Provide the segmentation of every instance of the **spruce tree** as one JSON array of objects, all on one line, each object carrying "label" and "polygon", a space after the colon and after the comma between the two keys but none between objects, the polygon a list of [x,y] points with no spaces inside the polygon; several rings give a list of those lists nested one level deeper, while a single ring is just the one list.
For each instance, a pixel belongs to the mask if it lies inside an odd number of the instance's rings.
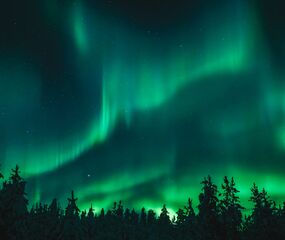
[{"label": "spruce tree", "polygon": [[164,204],[160,214],[157,222],[158,238],[161,239],[171,239],[172,237],[171,221],[169,215],[169,213],[167,209],[165,204]]},{"label": "spruce tree", "polygon": [[259,191],[258,187],[254,183],[251,189],[251,194],[250,201],[255,205],[252,212],[250,225],[248,226],[248,230],[249,238],[256,239],[280,239],[278,231],[280,230],[276,229],[278,220],[277,219],[277,212],[276,203],[272,200],[270,198],[265,190]]},{"label": "spruce tree", "polygon": [[12,169],[12,172],[8,182],[4,181],[1,193],[1,212],[3,223],[5,230],[5,234],[9,236],[9,238],[14,239],[14,238],[19,239],[25,239],[27,234],[27,223],[28,209],[27,211],[28,202],[25,191],[26,183],[20,175],[20,171],[18,165],[16,165],[15,169]]},{"label": "spruce tree", "polygon": [[197,217],[199,227],[198,232],[198,236],[200,239],[209,240],[219,239],[220,237],[221,232],[220,228],[220,224],[218,220],[218,205],[219,201],[217,197],[218,192],[217,187],[212,181],[211,177],[209,176],[206,178],[201,182],[202,186],[202,192],[199,196],[199,203],[198,207],[199,211],[198,218]]},{"label": "spruce tree", "polygon": [[147,224],[150,225],[154,225],[156,222],[156,215],[154,211],[150,209],[149,211],[148,209],[147,220]]},{"label": "spruce tree", "polygon": [[137,227],[139,234],[138,232],[139,239],[143,240],[146,239],[147,239],[147,216],[145,208],[143,207],[141,210],[139,221],[139,224],[138,229]]},{"label": "spruce tree", "polygon": [[61,237],[62,240],[81,240],[82,238],[82,229],[81,227],[79,215],[80,211],[78,207],[77,206],[76,202],[78,199],[74,197],[74,191],[72,191],[71,194],[71,198],[68,198],[68,205],[65,212],[65,216],[63,220],[63,228],[62,232]]},{"label": "spruce tree", "polygon": [[145,208],[144,207],[141,209],[140,220],[140,224],[144,226],[146,226],[147,222],[147,216]]},{"label": "spruce tree", "polygon": [[48,207],[47,215],[48,215],[47,223],[48,227],[48,239],[52,240],[57,238],[60,232],[60,222],[61,218],[60,209],[57,199],[53,199],[51,203]]},{"label": "spruce tree", "polygon": [[244,209],[240,204],[240,200],[238,196],[236,195],[240,192],[235,188],[235,183],[233,178],[231,178],[230,182],[229,180],[226,176],[224,178],[224,182],[221,187],[223,191],[219,194],[222,198],[219,205],[221,213],[221,220],[223,228],[224,237],[229,240],[240,239],[240,233],[242,221],[242,212],[240,212]]}]

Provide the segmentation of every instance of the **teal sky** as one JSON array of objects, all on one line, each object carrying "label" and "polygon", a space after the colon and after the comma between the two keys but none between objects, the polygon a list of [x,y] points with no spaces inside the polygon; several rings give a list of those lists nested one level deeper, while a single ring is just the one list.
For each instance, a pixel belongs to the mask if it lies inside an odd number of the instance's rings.
[{"label": "teal sky", "polygon": [[213,176],[215,182],[220,185],[224,175],[234,176],[244,205],[248,207],[249,190],[253,182],[266,189],[273,198],[280,202],[285,200],[285,190],[279,188],[285,184],[284,168],[285,146],[285,55],[282,5],[278,2],[236,0],[232,1],[221,1],[215,4],[210,1],[136,1],[97,1],[85,0],[63,1],[46,0],[41,2],[33,1],[28,4],[17,1],[5,4],[1,10],[0,71],[0,161],[2,170],[7,178],[11,168],[18,164],[28,182],[28,193],[31,204],[37,201],[49,201],[56,196],[64,204],[69,192],[74,189],[79,198],[79,204],[83,209],[92,203],[97,208],[108,207],[115,201],[122,200],[127,206],[159,209],[164,202],[173,211],[184,205],[190,196],[197,204],[201,178],[209,174]]}]

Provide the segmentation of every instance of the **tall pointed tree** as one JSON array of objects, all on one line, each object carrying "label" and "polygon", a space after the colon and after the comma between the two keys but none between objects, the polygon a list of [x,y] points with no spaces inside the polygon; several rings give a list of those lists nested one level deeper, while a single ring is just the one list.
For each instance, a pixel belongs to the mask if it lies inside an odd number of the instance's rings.
[{"label": "tall pointed tree", "polygon": [[28,209],[27,211],[28,202],[25,191],[26,183],[20,175],[20,171],[18,165],[16,165],[15,169],[12,169],[12,172],[8,182],[3,182],[3,187],[1,193],[1,212],[2,218],[6,227],[6,231],[8,231],[11,238],[15,237],[23,240],[27,231],[27,219]]},{"label": "tall pointed tree", "polygon": [[198,217],[199,231],[199,237],[206,240],[210,240],[219,239],[221,230],[220,229],[220,225],[218,219],[218,203],[219,201],[217,197],[218,192],[217,187],[212,181],[212,178],[209,176],[206,178],[201,182],[202,186],[202,192],[199,196],[199,203],[198,207],[199,211]]},{"label": "tall pointed tree", "polygon": [[239,192],[235,186],[235,183],[233,178],[232,177],[230,181],[226,175],[224,178],[224,182],[221,187],[223,191],[219,194],[222,198],[219,205],[221,213],[221,218],[223,229],[224,237],[227,239],[240,239],[240,235],[242,220],[242,212],[240,212],[244,209],[240,204],[240,200],[237,194],[239,193]]},{"label": "tall pointed tree", "polygon": [[167,209],[165,204],[164,204],[161,210],[161,212],[158,218],[157,224],[158,224],[157,228],[158,232],[158,238],[161,239],[171,239],[171,233],[172,235],[171,229],[172,231],[171,226],[172,228],[171,221],[169,215],[169,213]]},{"label": "tall pointed tree", "polygon": [[72,191],[71,194],[71,198],[68,198],[68,202],[69,202],[67,207],[66,210],[66,215],[71,216],[79,216],[79,212],[80,212],[79,208],[77,206],[76,202],[78,199],[74,197],[74,191]]},{"label": "tall pointed tree", "polygon": [[251,189],[251,195],[250,200],[254,205],[250,224],[248,227],[248,231],[250,238],[257,239],[279,239],[278,234],[279,229],[276,229],[277,223],[277,212],[276,203],[270,198],[265,190],[259,191],[258,187],[254,183]]},{"label": "tall pointed tree", "polygon": [[140,224],[144,226],[146,226],[147,222],[147,216],[145,208],[144,207],[141,209],[140,220]]},{"label": "tall pointed tree", "polygon": [[63,220],[63,230],[61,238],[63,240],[81,240],[83,235],[79,216],[80,211],[76,203],[78,199],[74,197],[74,191],[72,191],[71,194],[71,198],[68,198],[68,205],[66,209],[65,216]]}]

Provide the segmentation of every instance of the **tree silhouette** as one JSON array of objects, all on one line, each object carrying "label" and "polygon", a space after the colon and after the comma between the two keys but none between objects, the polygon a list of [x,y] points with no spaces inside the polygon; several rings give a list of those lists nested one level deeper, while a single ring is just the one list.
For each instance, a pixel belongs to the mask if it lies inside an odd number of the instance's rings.
[{"label": "tree silhouette", "polygon": [[177,212],[176,223],[176,230],[177,228],[176,235],[176,239],[187,239],[187,227],[188,229],[187,222],[187,217],[186,213],[183,209],[179,208]]},{"label": "tree silhouette", "polygon": [[0,203],[2,227],[4,227],[3,235],[7,235],[11,239],[25,239],[27,232],[27,216],[28,212],[27,210],[28,202],[25,191],[26,183],[21,177],[18,165],[16,165],[15,169],[12,169],[12,172],[8,182],[4,182],[1,192]]},{"label": "tree silhouette", "polygon": [[[220,224],[218,218],[218,203],[219,201],[217,197],[218,192],[217,187],[212,181],[211,177],[209,176],[206,178],[201,182],[202,186],[202,192],[199,196],[199,203],[198,207],[199,211],[198,218],[198,222],[199,226],[198,233],[199,238],[207,240],[219,239],[220,237]],[[207,231],[204,230],[207,229]]]},{"label": "tree silhouette", "polygon": [[138,232],[138,240],[142,240],[147,239],[147,216],[146,209],[143,207],[141,210],[139,221]]},{"label": "tree silhouette", "polygon": [[176,239],[185,239],[183,240],[191,239],[195,239],[196,235],[195,233],[196,231],[195,227],[196,223],[196,216],[193,208],[192,201],[189,197],[187,204],[187,206],[184,206],[184,209],[180,208],[179,208],[177,212],[176,225],[176,230],[177,228],[176,235]]},{"label": "tree silhouette", "polygon": [[68,198],[68,205],[66,209],[65,216],[63,220],[63,229],[61,234],[60,239],[65,240],[81,240],[82,238],[82,229],[80,225],[79,213],[80,211],[78,207],[77,206],[76,202],[78,199],[74,197],[74,191],[72,191],[71,194],[71,198]]},{"label": "tree silhouette", "polygon": [[235,188],[235,183],[233,178],[229,181],[228,177],[224,176],[224,182],[221,187],[223,191],[219,194],[222,198],[220,201],[219,205],[221,213],[221,219],[223,228],[224,238],[227,239],[234,239],[232,240],[240,239],[240,235],[242,220],[242,210],[244,209],[240,204],[240,200],[238,196],[236,195],[240,192]]},{"label": "tree silhouette", "polygon": [[148,210],[147,221],[148,225],[152,225],[156,223],[156,215],[154,211],[150,209],[149,212]]},{"label": "tree silhouette", "polygon": [[48,207],[47,216],[47,225],[48,231],[47,229],[48,234],[46,235],[48,235],[47,239],[56,239],[60,232],[60,221],[62,216],[61,215],[61,210],[58,203],[56,199],[53,199],[51,203]]},{"label": "tree silhouette", "polygon": [[206,240],[210,239],[217,240],[247,240],[254,239],[263,240],[268,239],[278,240],[285,239],[285,203],[276,207],[276,203],[270,198],[263,188],[260,192],[255,183],[251,189],[250,200],[253,204],[252,212],[247,216],[242,217],[242,208],[236,186],[233,178],[224,177],[219,193],[217,187],[209,176],[202,181],[202,190],[199,196],[198,213],[195,213],[192,200],[188,199],[186,206],[179,208],[176,215],[171,220],[165,204],[164,204],[157,218],[154,211],[149,208],[148,212],[144,207],[138,214],[134,209],[124,208],[121,201],[114,203],[113,208],[99,211],[97,215],[92,206],[87,210],[80,211],[77,205],[77,199],[72,191],[64,212],[61,208],[57,200],[53,199],[49,205],[40,202],[33,205],[29,212],[27,207],[28,203],[25,192],[26,183],[20,175],[19,167],[15,166],[8,180],[3,182],[0,192],[0,240],[104,240]]},{"label": "tree silhouette", "polygon": [[147,216],[145,208],[143,207],[141,210],[140,220],[140,224],[143,226],[146,226],[147,222]]},{"label": "tree silhouette", "polygon": [[276,203],[272,200],[270,198],[265,190],[259,191],[258,187],[254,183],[251,189],[251,194],[250,201],[253,202],[254,206],[252,214],[248,223],[249,226],[247,226],[248,230],[248,238],[255,239],[281,239],[277,230],[276,227],[278,224],[276,213],[277,212]]},{"label": "tree silhouette", "polygon": [[179,208],[177,212],[177,216],[176,221],[177,226],[180,226],[178,227],[186,225],[187,216],[186,215],[185,211],[183,209]]},{"label": "tree silhouette", "polygon": [[158,229],[157,227],[158,234],[158,238],[161,239],[171,239],[172,235],[171,227],[172,227],[170,219],[168,210],[167,209],[165,204],[164,204],[160,214],[157,222],[158,224]]}]

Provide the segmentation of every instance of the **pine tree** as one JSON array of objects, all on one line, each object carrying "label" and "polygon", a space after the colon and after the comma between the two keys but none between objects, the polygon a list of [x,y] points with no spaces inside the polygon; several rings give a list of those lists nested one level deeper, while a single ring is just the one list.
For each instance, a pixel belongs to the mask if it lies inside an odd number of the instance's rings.
[{"label": "pine tree", "polygon": [[199,212],[197,220],[198,220],[199,230],[198,235],[199,239],[210,240],[219,239],[221,230],[220,229],[220,225],[218,219],[218,201],[219,203],[217,196],[218,192],[217,187],[212,181],[211,177],[209,176],[203,180],[201,184],[202,184],[202,192],[199,196],[199,204],[198,206]]},{"label": "pine tree", "polygon": [[151,240],[158,239],[157,237],[156,230],[156,225],[157,221],[155,212],[151,209],[149,211],[148,209],[147,216],[147,239]]},{"label": "pine tree", "polygon": [[4,181],[1,193],[1,212],[3,223],[5,229],[5,233],[12,239],[16,238],[17,239],[25,239],[27,232],[27,221],[28,209],[27,211],[28,202],[25,191],[26,183],[20,175],[19,168],[17,164],[15,169],[12,169],[12,173],[10,177],[8,182]]},{"label": "pine tree", "polygon": [[126,239],[138,240],[141,239],[141,235],[140,237],[138,229],[139,225],[139,216],[135,211],[133,208],[132,211],[130,213],[130,224],[127,230],[126,236],[125,240]]},{"label": "pine tree", "polygon": [[195,212],[193,206],[192,201],[189,197],[188,199],[188,203],[187,206],[184,207],[184,208],[186,211],[186,217],[188,222],[193,222],[195,219]]},{"label": "pine tree", "polygon": [[175,235],[175,239],[179,240],[186,239],[187,235],[187,218],[186,213],[183,209],[179,208],[177,212],[177,215],[175,225],[176,234]]},{"label": "pine tree", "polygon": [[105,217],[105,212],[104,208],[102,208],[99,216],[99,220],[103,221]]},{"label": "pine tree", "polygon": [[236,189],[234,180],[232,177],[231,182],[225,175],[224,180],[224,182],[221,187],[223,192],[219,194],[222,198],[219,205],[221,213],[221,218],[223,229],[224,237],[227,239],[231,240],[240,239],[240,233],[242,221],[242,212],[240,212],[244,209],[240,204],[240,200],[236,193],[240,192]]},{"label": "pine tree", "polygon": [[39,239],[46,240],[53,239],[52,236],[52,231],[54,231],[55,230],[51,227],[57,227],[57,225],[53,225],[53,224],[55,220],[50,218],[50,214],[48,210],[48,206],[46,204],[44,205],[41,203],[37,204],[36,203],[36,207],[31,209],[33,210],[30,212],[29,223],[29,230],[30,228],[29,236],[29,240],[35,240]]},{"label": "pine tree", "polygon": [[121,219],[123,218],[123,215],[124,211],[123,206],[121,201],[120,200],[118,205],[115,201],[113,209],[113,214],[117,217]]},{"label": "pine tree", "polygon": [[278,222],[277,221],[277,226],[276,226],[279,231],[278,230],[280,237],[280,239],[285,239],[285,203],[284,201],[281,207],[280,205],[276,213]]},{"label": "pine tree", "polygon": [[138,225],[139,221],[139,216],[136,212],[135,209],[132,209],[131,214],[131,221],[132,225]]},{"label": "pine tree", "polygon": [[66,215],[69,216],[79,216],[79,212],[80,212],[79,208],[77,206],[76,201],[79,199],[75,198],[74,197],[74,191],[72,191],[71,194],[71,198],[68,198],[69,203],[68,204],[67,208],[66,209]]},{"label": "pine tree", "polygon": [[51,240],[56,239],[59,234],[60,230],[60,221],[61,217],[59,203],[58,205],[57,199],[53,199],[51,203],[48,207],[47,216],[48,216],[47,220],[48,232],[48,237],[47,239]]},{"label": "pine tree", "polygon": [[107,234],[107,238],[112,239],[118,238],[118,236],[122,238],[123,238],[124,232],[124,209],[121,201],[118,202],[120,203],[114,202],[114,204],[111,212],[108,211],[106,215],[106,224],[107,228],[109,225],[109,231],[105,234]]},{"label": "pine tree", "polygon": [[192,205],[192,201],[189,197],[187,204],[188,202],[187,206],[184,206],[184,210],[180,208],[177,212],[176,225],[176,235],[175,239],[181,239],[186,240],[191,239],[195,239],[195,234],[196,228],[195,230],[196,219],[194,210]]},{"label": "pine tree", "polygon": [[158,223],[162,225],[170,225],[171,222],[169,217],[169,213],[167,209],[165,204],[164,203],[162,210],[161,208],[161,212],[160,215],[158,219]]},{"label": "pine tree", "polygon": [[140,224],[144,226],[146,226],[147,222],[147,216],[145,208],[143,208],[141,209],[140,220]]},{"label": "pine tree", "polygon": [[165,204],[164,204],[160,214],[157,222],[158,224],[158,238],[161,239],[171,239],[172,237],[171,227],[171,223],[168,210],[167,209]]},{"label": "pine tree", "polygon": [[87,218],[87,226],[88,238],[86,239],[90,239],[90,240],[95,238],[96,234],[95,227],[95,217],[94,210],[92,206],[92,203],[91,206],[88,211]]},{"label": "pine tree", "polygon": [[95,216],[94,211],[92,204],[91,203],[91,207],[89,209],[87,216],[90,221],[93,221]]},{"label": "pine tree", "polygon": [[156,223],[156,215],[154,211],[150,209],[149,211],[148,209],[147,219],[147,223],[148,225],[152,225]]},{"label": "pine tree", "polygon": [[76,202],[78,199],[74,197],[74,191],[72,191],[71,194],[71,198],[68,198],[68,205],[66,209],[65,216],[63,220],[63,230],[61,235],[61,239],[64,240],[81,240],[82,238],[82,231],[80,223],[79,213],[80,211],[78,207],[77,206]]},{"label": "pine tree", "polygon": [[279,236],[278,229],[276,229],[278,219],[277,218],[277,212],[276,203],[272,200],[270,198],[265,190],[259,191],[258,187],[254,183],[251,189],[252,196],[251,194],[250,200],[254,205],[253,212],[252,212],[250,225],[248,226],[248,230],[249,238],[256,239],[281,239]]},{"label": "pine tree", "polygon": [[183,209],[179,208],[177,212],[177,216],[176,221],[177,226],[180,227],[186,225],[186,221],[187,217],[185,211]]},{"label": "pine tree", "polygon": [[105,212],[104,208],[102,208],[98,217],[95,217],[94,236],[95,234],[97,240],[98,239],[104,239],[106,231],[107,231],[107,224],[108,224],[106,220]]},{"label": "pine tree", "polygon": [[139,221],[139,225],[137,229],[138,229],[138,240],[143,240],[147,239],[147,216],[145,208],[143,207],[141,210]]}]

